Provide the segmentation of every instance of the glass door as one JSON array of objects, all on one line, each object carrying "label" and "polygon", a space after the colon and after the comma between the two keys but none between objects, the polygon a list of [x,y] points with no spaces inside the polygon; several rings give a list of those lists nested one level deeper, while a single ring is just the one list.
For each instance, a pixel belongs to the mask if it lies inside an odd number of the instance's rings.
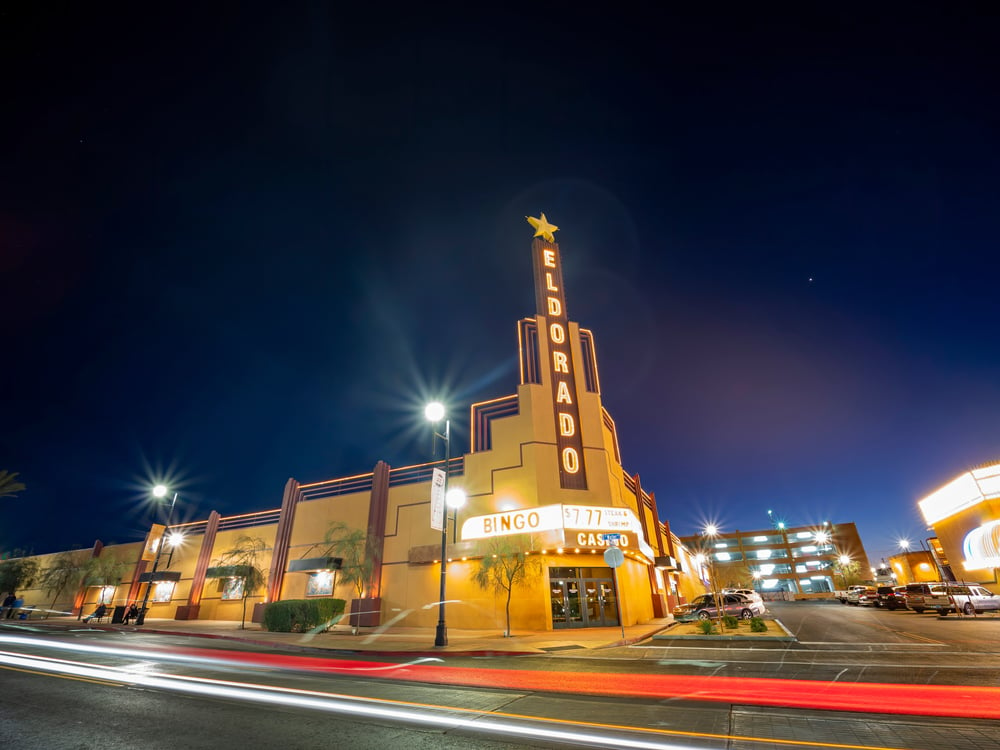
[{"label": "glass door", "polygon": [[606,626],[615,626],[619,624],[617,608],[617,602],[613,582],[604,580],[597,581],[599,601],[601,606],[601,614],[602,624]]},{"label": "glass door", "polygon": [[580,580],[573,579],[566,581],[551,581],[550,592],[553,626],[555,628],[580,627],[583,622],[583,613],[581,609]]}]

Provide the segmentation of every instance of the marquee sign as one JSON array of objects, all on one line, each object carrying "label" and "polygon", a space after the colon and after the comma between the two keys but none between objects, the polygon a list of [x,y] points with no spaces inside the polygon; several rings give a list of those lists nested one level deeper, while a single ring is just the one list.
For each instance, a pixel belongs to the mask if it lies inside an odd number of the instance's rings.
[{"label": "marquee sign", "polygon": [[587,489],[587,485],[574,370],[569,333],[560,254],[552,232],[558,228],[550,224],[542,213],[540,220],[529,217],[529,221],[537,230],[532,246],[533,254],[537,313],[545,319],[545,337],[548,343],[549,359],[547,367],[551,381],[560,483],[563,489]]},{"label": "marquee sign", "polygon": [[596,548],[603,548],[612,545],[601,532],[619,533],[618,546],[635,549],[643,553],[652,561],[656,554],[643,538],[640,522],[629,508],[555,504],[546,506],[519,509],[473,517],[464,521],[461,532],[461,540],[465,541],[517,534],[563,531],[566,546]]}]

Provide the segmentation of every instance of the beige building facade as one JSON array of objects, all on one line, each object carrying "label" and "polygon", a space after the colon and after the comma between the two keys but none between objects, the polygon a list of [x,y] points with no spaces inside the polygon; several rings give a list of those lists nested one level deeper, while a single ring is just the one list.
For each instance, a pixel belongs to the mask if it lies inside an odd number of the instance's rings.
[{"label": "beige building facade", "polygon": [[[393,467],[379,460],[371,472],[304,484],[289,478],[278,509],[225,518],[213,512],[205,521],[153,528],[145,543],[95,549],[81,554],[118,556],[124,566],[121,585],[88,586],[60,604],[84,611],[102,599],[118,606],[142,601],[149,587],[149,617],[240,620],[244,608],[279,600],[324,597],[344,598],[366,625],[393,623],[429,627],[437,623],[442,563],[445,567],[448,626],[483,630],[505,627],[505,597],[475,585],[474,575],[484,557],[506,550],[522,551],[535,560],[536,575],[514,591],[511,614],[513,629],[557,629],[639,623],[667,615],[675,605],[705,590],[692,556],[659,516],[655,496],[622,464],[615,421],[603,405],[594,334],[568,319],[560,248],[544,223],[531,244],[536,300],[536,313],[516,323],[521,378],[514,392],[470,406],[468,449],[450,446],[455,457],[421,465]],[[340,580],[325,537],[332,523],[366,532],[373,573],[361,592]],[[247,536],[261,543],[268,584],[247,597],[223,566],[224,555]],[[442,534],[431,525],[434,470],[446,471],[448,486],[464,490],[467,503],[448,520],[445,561],[441,561]],[[613,568],[604,557],[610,547],[621,549],[621,564]],[[39,588],[24,595],[42,602],[46,593]],[[155,580],[148,580],[159,550]],[[183,542],[167,545],[180,534]]]}]

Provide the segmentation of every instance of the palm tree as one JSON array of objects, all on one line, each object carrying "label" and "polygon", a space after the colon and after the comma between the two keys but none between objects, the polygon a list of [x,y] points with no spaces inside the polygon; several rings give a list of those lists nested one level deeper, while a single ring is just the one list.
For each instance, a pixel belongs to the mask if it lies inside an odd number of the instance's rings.
[{"label": "palm tree", "polygon": [[222,566],[216,570],[220,573],[227,573],[227,577],[239,579],[242,583],[242,612],[241,629],[245,629],[245,623],[247,599],[266,584],[266,572],[261,566],[263,556],[267,548],[266,542],[258,537],[241,536],[236,541],[234,547],[222,554],[221,558]]},{"label": "palm tree", "polygon": [[20,492],[27,488],[24,484],[15,479],[20,475],[16,472],[12,473],[5,470],[0,470],[0,497],[14,497]]},{"label": "palm tree", "polygon": [[531,556],[520,546],[514,543],[513,537],[495,537],[490,543],[477,569],[473,574],[472,579],[482,590],[492,590],[497,594],[506,593],[505,607],[506,623],[505,637],[510,637],[511,632],[510,619],[510,607],[513,589],[517,587],[526,587],[542,573],[541,559],[537,556]]}]

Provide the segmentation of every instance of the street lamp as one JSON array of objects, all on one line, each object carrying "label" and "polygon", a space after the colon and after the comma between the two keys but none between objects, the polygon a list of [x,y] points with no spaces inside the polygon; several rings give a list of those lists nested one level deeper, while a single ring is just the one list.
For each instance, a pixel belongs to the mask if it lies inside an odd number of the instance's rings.
[{"label": "street lamp", "polygon": [[[166,537],[172,522],[173,513],[177,498],[177,492],[174,492],[167,516],[167,523],[162,536],[158,542],[156,554],[150,576],[140,610],[136,619],[136,625],[141,627],[144,623],[147,607],[153,581],[153,576],[157,571],[160,558]],[[158,499],[162,499],[167,495],[168,491],[164,485],[158,484],[153,489],[151,494]]]},{"label": "street lamp", "polygon": [[712,589],[712,594],[716,609],[716,615],[721,627],[721,623],[723,615],[723,607],[722,596],[718,590],[716,573],[715,568],[715,554],[712,548],[715,539],[719,532],[718,526],[710,523],[705,526],[703,533],[709,540],[709,550],[707,557],[709,572],[709,582]]},{"label": "street lamp", "polygon": [[[447,635],[445,606],[446,588],[447,544],[447,506],[442,510],[441,537],[441,561],[439,603],[439,620],[437,624],[434,644],[437,648],[447,646]],[[445,444],[444,484],[443,488],[446,506],[449,493],[448,484],[450,469],[450,420],[445,419],[445,429],[443,434],[435,430],[434,435],[441,438]],[[425,408],[425,418],[435,425],[445,418],[445,407],[439,402],[430,402]]]},{"label": "street lamp", "polygon": [[910,541],[904,538],[899,540],[898,544],[903,552],[907,552],[910,546]]},{"label": "street lamp", "polygon": [[852,558],[846,554],[841,554],[838,559],[840,567],[840,572],[842,576],[845,591],[847,587],[847,567],[852,563]]}]

